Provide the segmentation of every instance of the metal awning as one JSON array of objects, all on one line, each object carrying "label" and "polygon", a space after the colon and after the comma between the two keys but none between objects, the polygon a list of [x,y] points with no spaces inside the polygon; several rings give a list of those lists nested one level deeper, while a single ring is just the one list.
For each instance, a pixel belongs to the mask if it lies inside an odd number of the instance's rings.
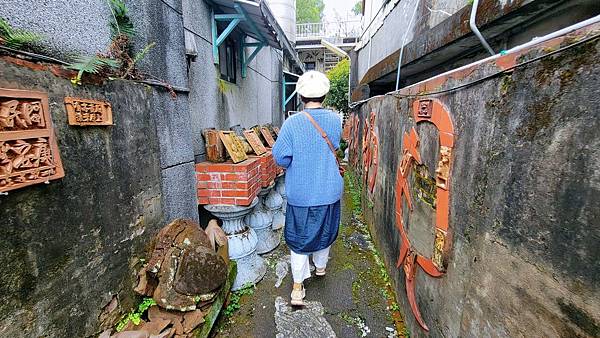
[{"label": "metal awning", "polygon": [[[237,28],[241,30],[249,37],[277,49],[282,49],[287,55],[300,69],[304,70],[303,64],[300,61],[298,55],[274,17],[265,1],[259,0],[254,1],[244,0],[206,0],[213,5],[215,12],[214,16],[223,20],[237,20],[231,29]],[[255,47],[257,45],[248,45]]]}]

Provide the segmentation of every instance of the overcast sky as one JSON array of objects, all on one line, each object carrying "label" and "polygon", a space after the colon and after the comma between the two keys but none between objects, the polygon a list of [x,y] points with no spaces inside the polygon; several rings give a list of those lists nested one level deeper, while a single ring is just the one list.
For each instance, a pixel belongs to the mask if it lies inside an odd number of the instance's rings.
[{"label": "overcast sky", "polygon": [[324,12],[326,19],[330,21],[334,21],[336,17],[336,11],[337,15],[343,19],[349,18],[351,19],[356,18],[351,11],[352,7],[353,7],[357,0],[324,0],[325,7]]}]

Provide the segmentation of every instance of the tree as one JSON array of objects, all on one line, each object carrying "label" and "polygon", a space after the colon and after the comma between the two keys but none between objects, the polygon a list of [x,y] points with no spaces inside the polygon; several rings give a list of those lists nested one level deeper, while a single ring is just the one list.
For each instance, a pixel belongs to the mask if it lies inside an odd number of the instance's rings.
[{"label": "tree", "polygon": [[348,114],[349,106],[348,106],[350,62],[347,58],[339,62],[336,66],[327,72],[327,76],[330,81],[330,90],[326,97],[325,105],[332,107],[346,115]]},{"label": "tree", "polygon": [[352,12],[356,15],[362,15],[363,10],[362,5],[363,7],[363,2],[364,1],[360,0],[358,1],[357,1],[352,9]]},{"label": "tree", "polygon": [[323,15],[323,11],[325,6],[322,0],[297,0],[296,5],[296,19],[297,23],[316,23],[321,22]]}]

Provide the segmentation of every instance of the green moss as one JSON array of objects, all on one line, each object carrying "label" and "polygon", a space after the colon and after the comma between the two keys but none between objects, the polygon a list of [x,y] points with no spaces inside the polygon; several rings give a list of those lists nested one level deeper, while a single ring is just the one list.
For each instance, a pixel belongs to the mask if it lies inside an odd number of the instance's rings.
[{"label": "green moss", "polygon": [[527,107],[529,114],[527,119],[517,130],[517,135],[522,138],[528,141],[533,141],[539,132],[549,127],[553,121],[552,114],[552,109],[554,106],[554,100],[549,97],[543,97]]}]

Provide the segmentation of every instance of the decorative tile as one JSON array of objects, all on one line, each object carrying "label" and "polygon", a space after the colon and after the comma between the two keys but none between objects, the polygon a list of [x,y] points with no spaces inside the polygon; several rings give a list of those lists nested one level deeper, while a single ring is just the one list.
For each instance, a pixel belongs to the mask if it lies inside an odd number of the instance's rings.
[{"label": "decorative tile", "polygon": [[4,192],[65,177],[50,117],[47,94],[38,92],[0,88],[0,192]]},{"label": "decorative tile", "polygon": [[111,104],[105,101],[86,99],[71,97],[66,97],[64,101],[68,116],[69,125],[86,126],[100,126],[113,125],[112,112]]}]

